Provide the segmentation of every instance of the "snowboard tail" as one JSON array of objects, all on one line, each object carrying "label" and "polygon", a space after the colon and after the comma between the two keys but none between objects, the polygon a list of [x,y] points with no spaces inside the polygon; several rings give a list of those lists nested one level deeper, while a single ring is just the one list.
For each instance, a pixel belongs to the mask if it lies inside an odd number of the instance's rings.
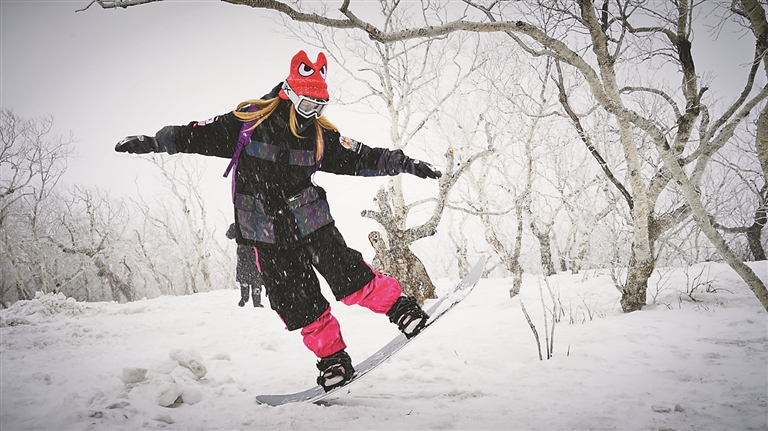
[{"label": "snowboard tail", "polygon": [[346,388],[376,368],[400,350],[407,344],[417,338],[432,325],[467,296],[478,282],[482,275],[486,258],[482,256],[468,274],[457,284],[453,290],[442,297],[426,311],[430,317],[426,326],[420,333],[410,339],[406,338],[404,334],[400,334],[374,354],[355,366],[356,373],[345,385],[337,387],[327,392],[319,385],[301,392],[281,395],[260,395],[255,398],[259,403],[274,406],[298,402],[318,402],[331,395],[342,388]]}]

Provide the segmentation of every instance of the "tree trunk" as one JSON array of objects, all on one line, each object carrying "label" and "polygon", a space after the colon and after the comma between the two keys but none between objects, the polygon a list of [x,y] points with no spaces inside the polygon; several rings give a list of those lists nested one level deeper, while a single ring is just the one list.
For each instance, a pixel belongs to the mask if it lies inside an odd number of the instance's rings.
[{"label": "tree trunk", "polygon": [[590,235],[585,235],[585,239],[583,237],[575,257],[571,262],[571,272],[574,276],[579,273],[582,267],[583,261],[587,253],[590,240]]},{"label": "tree trunk", "polygon": [[548,234],[540,232],[535,235],[540,245],[540,249],[541,263],[543,271],[545,276],[555,275],[557,272],[553,261],[551,249],[551,240]]},{"label": "tree trunk", "polygon": [[[765,105],[758,118],[755,145],[759,163],[763,172],[764,184],[760,194],[761,204],[755,214],[754,223],[747,232],[747,237],[750,249],[756,261],[766,260],[766,254],[761,242],[761,232],[768,221],[767,215],[768,199],[768,104]],[[760,47],[765,47],[768,41],[762,40]],[[761,22],[765,23],[765,19]]]},{"label": "tree trunk", "polygon": [[746,234],[749,247],[755,261],[762,261],[767,260],[765,251],[762,245],[761,238],[762,231],[768,222],[768,181],[763,186],[760,192],[760,202],[758,208],[755,212],[753,223],[746,231]]},{"label": "tree trunk", "polygon": [[513,275],[513,286],[510,290],[510,299],[519,294],[521,289],[523,269],[519,262],[519,259],[522,247],[523,217],[522,199],[518,199],[516,206],[516,214],[518,222],[517,225],[517,231],[513,255],[514,256],[512,273]]},{"label": "tree trunk", "polygon": [[647,286],[648,280],[653,272],[655,265],[655,260],[638,261],[633,257],[628,268],[627,277],[620,303],[624,312],[640,311],[646,304],[647,298]]},{"label": "tree trunk", "polygon": [[[18,256],[13,249],[5,249],[5,244],[0,243],[0,248],[3,256],[7,257],[9,259],[8,266],[13,274],[14,280],[14,285],[17,297],[17,300],[28,300],[33,298],[24,286],[24,281],[20,272],[19,268],[21,264],[18,260]],[[4,295],[0,298],[0,302],[5,303]]]},{"label": "tree trunk", "polygon": [[422,305],[426,299],[433,299],[437,298],[435,291],[436,288],[433,283],[423,264],[417,256],[407,246],[401,247],[392,247],[390,256],[393,258],[394,273],[390,274],[399,281],[403,290],[407,295],[415,297],[418,303]]},{"label": "tree trunk", "polygon": [[767,260],[765,251],[762,245],[761,240],[762,229],[765,224],[765,210],[763,210],[763,221],[762,225],[755,223],[747,230],[746,234],[749,247],[755,261],[763,261]]},{"label": "tree trunk", "polygon": [[765,182],[768,185],[768,103],[760,113],[757,123],[755,144],[758,160],[762,169]]},{"label": "tree trunk", "polygon": [[567,271],[569,266],[570,261],[572,267],[574,258],[573,253],[575,247],[576,241],[576,226],[573,222],[569,231],[566,238],[566,242],[563,250],[559,254],[559,261],[560,271],[563,272]]},{"label": "tree trunk", "polygon": [[134,300],[133,290],[131,286],[126,283],[116,274],[110,269],[109,265],[105,264],[98,256],[93,256],[94,265],[98,268],[98,275],[106,279],[110,286],[113,299],[117,302],[121,302],[120,299],[122,295],[126,302],[130,302]]},{"label": "tree trunk", "polygon": [[591,221],[586,230],[582,234],[581,242],[579,242],[578,249],[575,256],[571,260],[571,274],[578,274],[582,267],[584,259],[586,258],[592,238],[592,235],[598,223],[609,211],[605,210],[597,215],[595,219]]},{"label": "tree trunk", "polygon": [[467,214],[463,214],[463,219],[458,228],[452,229],[449,235],[456,249],[456,255],[459,274],[459,277],[463,279],[471,270],[471,265],[467,256],[468,250],[468,241],[466,236],[464,233],[464,226],[469,218]]}]

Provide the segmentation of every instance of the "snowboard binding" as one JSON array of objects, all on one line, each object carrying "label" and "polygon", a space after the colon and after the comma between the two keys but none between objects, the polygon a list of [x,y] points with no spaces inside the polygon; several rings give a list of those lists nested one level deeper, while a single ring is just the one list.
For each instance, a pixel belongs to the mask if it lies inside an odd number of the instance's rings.
[{"label": "snowboard binding", "polygon": [[317,368],[321,371],[317,379],[317,383],[327,392],[337,387],[342,386],[348,382],[353,376],[355,372],[350,356],[343,350],[334,354],[320,359],[317,364]]},{"label": "snowboard binding", "polygon": [[392,323],[395,323],[400,331],[405,335],[407,339],[411,339],[420,333],[426,326],[429,316],[418,304],[415,298],[411,296],[400,296],[390,310],[386,313]]}]

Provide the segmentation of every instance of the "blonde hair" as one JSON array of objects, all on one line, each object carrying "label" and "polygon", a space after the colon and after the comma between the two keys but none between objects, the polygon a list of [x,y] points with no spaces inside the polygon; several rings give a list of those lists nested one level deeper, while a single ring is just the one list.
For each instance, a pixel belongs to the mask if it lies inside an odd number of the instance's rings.
[{"label": "blonde hair", "polygon": [[[236,117],[244,122],[256,121],[254,125],[247,130],[253,130],[273,114],[281,100],[277,97],[274,98],[265,100],[261,99],[248,100],[240,103],[233,112]],[[339,130],[328,120],[322,116],[314,120],[314,124],[316,135],[316,160],[319,164],[324,152],[323,129],[335,131]],[[290,111],[289,126],[292,134],[299,139],[305,138],[297,132],[298,122],[296,116],[296,111],[292,108]],[[251,104],[257,108],[255,111],[249,112],[239,110]]]}]

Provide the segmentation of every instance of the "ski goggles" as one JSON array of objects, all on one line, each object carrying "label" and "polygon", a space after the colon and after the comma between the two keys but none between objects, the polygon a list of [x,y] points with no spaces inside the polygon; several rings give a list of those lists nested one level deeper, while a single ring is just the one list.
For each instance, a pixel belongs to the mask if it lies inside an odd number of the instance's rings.
[{"label": "ski goggles", "polygon": [[284,82],[282,88],[285,93],[293,104],[297,112],[301,115],[306,118],[314,117],[319,118],[324,110],[328,106],[329,101],[325,99],[317,99],[306,96],[300,96],[293,91],[286,81]]}]

